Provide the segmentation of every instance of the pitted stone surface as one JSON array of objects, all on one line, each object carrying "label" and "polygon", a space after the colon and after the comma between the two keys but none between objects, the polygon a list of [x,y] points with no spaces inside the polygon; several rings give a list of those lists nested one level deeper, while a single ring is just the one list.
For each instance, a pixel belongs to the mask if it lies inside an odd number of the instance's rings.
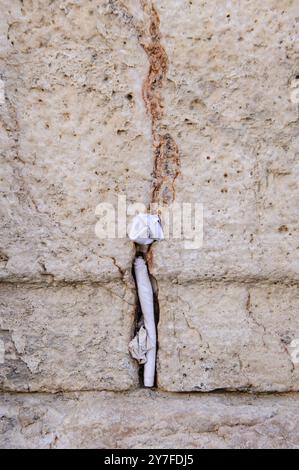
[{"label": "pitted stone surface", "polygon": [[14,391],[41,391],[56,392],[62,390],[125,390],[139,386],[137,366],[130,357],[128,351],[128,344],[132,336],[135,311],[135,294],[119,282],[104,285],[84,286],[42,287],[1,286],[1,296],[0,339],[4,346],[4,354],[3,361],[0,365],[0,389]]},{"label": "pitted stone surface", "polygon": [[117,448],[134,449],[138,448],[153,449],[192,449],[201,448],[214,449],[221,448],[252,449],[281,448],[294,449],[299,447],[299,414],[298,395],[267,396],[241,395],[204,395],[172,394],[143,391],[129,393],[87,393],[55,395],[5,395],[0,397],[0,448],[79,448],[112,449]]},{"label": "pitted stone surface", "polygon": [[[128,354],[128,344],[133,335],[136,310],[131,270],[135,249],[127,239],[101,240],[95,237],[96,207],[101,201],[116,204],[118,194],[126,195],[129,203],[161,200],[159,186],[170,188],[163,201],[173,199],[178,203],[202,203],[204,207],[204,241],[201,249],[187,250],[182,240],[167,240],[151,248],[149,267],[157,282],[160,306],[158,370],[158,387],[170,391],[212,391],[217,389],[270,392],[299,391],[299,368],[292,360],[292,340],[299,340],[298,309],[298,180],[298,100],[293,100],[298,81],[297,1],[291,0],[220,2],[154,0],[154,13],[147,2],[136,0],[66,0],[0,0],[0,90],[1,228],[0,251],[1,306],[0,325],[0,388],[13,393],[2,396],[0,447],[237,447],[298,447],[298,396],[243,397],[234,395],[210,396],[143,392],[123,393],[138,386],[138,370]],[[41,396],[16,396],[13,392],[59,392],[81,390],[77,395]],[[119,390],[119,394],[86,393],[82,390]]]},{"label": "pitted stone surface", "polygon": [[158,0],[156,4],[160,15],[162,40],[167,52],[169,63],[168,80],[163,91],[165,106],[164,123],[176,140],[180,151],[181,175],[176,181],[176,202],[202,203],[204,207],[204,242],[201,250],[187,250],[177,239],[154,247],[153,273],[157,278],[176,277],[184,281],[209,278],[246,279],[251,278],[298,279],[299,270],[298,231],[299,210],[298,187],[299,176],[298,155],[298,104],[291,99],[298,72],[296,61],[298,47],[295,40],[297,25],[297,1],[269,1],[263,4],[255,1],[234,3],[211,1],[206,4],[199,0],[188,2],[181,0],[170,3]]},{"label": "pitted stone surface", "polygon": [[5,17],[1,18],[2,48],[0,52],[0,74],[5,86],[5,102],[0,108],[1,121],[2,221],[1,250],[1,278],[12,280],[34,280],[48,274],[58,280],[85,281],[108,281],[121,277],[120,272],[115,263],[123,270],[130,270],[134,251],[128,239],[99,240],[95,237],[96,206],[104,201],[117,206],[117,195],[127,195],[128,202],[148,202],[151,184],[152,162],[150,136],[150,122],[147,118],[142,96],[142,85],[147,72],[147,59],[134,34],[128,32],[107,10],[105,2],[40,2],[36,0],[32,2],[4,2]]},{"label": "pitted stone surface", "polygon": [[177,391],[211,391],[216,389],[239,390],[250,390],[266,392],[280,392],[294,390],[299,391],[299,366],[294,362],[296,342],[299,338],[299,293],[298,286],[224,284],[220,283],[191,283],[183,285],[160,282],[159,287],[160,310],[158,364],[158,386],[164,390]]}]

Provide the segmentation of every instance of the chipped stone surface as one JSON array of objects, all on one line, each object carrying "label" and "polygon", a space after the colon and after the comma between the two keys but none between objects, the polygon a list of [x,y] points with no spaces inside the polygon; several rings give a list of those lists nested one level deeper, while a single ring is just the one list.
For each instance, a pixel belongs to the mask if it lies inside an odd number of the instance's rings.
[{"label": "chipped stone surface", "polygon": [[194,395],[147,392],[143,390],[127,394],[101,392],[96,393],[67,394],[54,396],[42,395],[4,395],[0,397],[0,448],[134,448],[190,448],[224,449],[233,448],[274,448],[299,448],[299,404],[298,395],[267,396],[225,395]]},{"label": "chipped stone surface", "polygon": [[[167,391],[212,391],[217,389],[279,392],[299,390],[299,368],[291,360],[291,341],[299,338],[298,309],[298,222],[299,218],[298,103],[291,99],[298,70],[297,0],[221,2],[146,0],[66,0],[0,0],[0,89],[1,229],[0,252],[1,305],[0,328],[0,389],[7,391],[81,391],[80,395],[2,395],[0,446],[5,447],[272,447],[298,447],[298,395],[265,397],[178,395],[139,391],[131,394],[83,393],[83,390],[127,390],[138,386],[138,372],[127,351],[134,330],[135,300],[131,270],[135,249],[127,239],[98,240],[95,235],[96,207],[100,202],[116,203],[117,194],[127,195],[128,202],[200,203],[204,204],[204,244],[200,250],[186,250],[182,240],[167,240],[152,247],[148,264],[157,282],[160,302],[158,386]],[[135,430],[142,424],[142,435]]]},{"label": "chipped stone surface", "polygon": [[158,364],[158,386],[164,390],[181,391],[209,391],[217,389],[240,390],[250,390],[268,392],[299,390],[299,367],[292,362],[292,341],[299,338],[299,291],[297,286],[227,284],[219,283],[191,283],[184,285],[159,283],[160,310]]},{"label": "chipped stone surface", "polygon": [[1,21],[1,26],[8,45],[0,51],[0,73],[5,85],[6,101],[0,108],[1,122],[0,140],[2,149],[1,158],[2,185],[1,218],[1,277],[10,280],[37,280],[48,274],[58,280],[85,281],[107,281],[121,277],[113,257],[122,270],[130,270],[134,251],[129,240],[100,240],[95,237],[96,207],[100,202],[117,203],[117,194],[126,194],[129,202],[148,202],[150,196],[152,164],[150,122],[147,118],[142,96],[142,88],[148,65],[147,59],[134,34],[130,34],[115,17],[108,12],[106,2],[88,1],[42,2],[36,0],[32,2],[8,2],[6,16]]},{"label": "chipped stone surface", "polygon": [[128,344],[132,335],[135,311],[135,302],[134,293],[118,282],[105,285],[45,287],[0,286],[1,297],[0,339],[4,344],[4,360],[0,365],[0,389],[14,391],[43,391],[54,392],[62,390],[124,390],[138,386],[138,373],[136,364],[131,359],[128,352]]},{"label": "chipped stone surface", "polygon": [[297,74],[298,43],[296,39],[298,5],[296,1],[270,0],[264,3],[243,1],[230,3],[213,0],[207,3],[197,0],[190,2],[178,0],[170,4],[162,0],[156,2],[160,17],[160,30],[169,61],[168,79],[163,91],[166,112],[162,121],[178,143],[181,163],[181,173],[176,182],[176,202],[201,202],[204,206],[204,244],[201,250],[185,250],[183,244],[177,240],[154,247],[153,272],[156,278],[175,277],[183,281],[209,278],[241,280],[267,278],[282,280],[299,278],[298,222],[299,218],[298,189],[299,174],[298,157],[298,105],[291,100],[292,83]]}]

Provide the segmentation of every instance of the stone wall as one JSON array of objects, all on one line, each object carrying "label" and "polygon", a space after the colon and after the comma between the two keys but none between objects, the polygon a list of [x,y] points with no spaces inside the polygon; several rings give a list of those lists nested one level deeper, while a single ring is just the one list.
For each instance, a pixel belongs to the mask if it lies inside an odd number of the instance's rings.
[{"label": "stone wall", "polygon": [[[0,447],[262,447],[299,447],[299,365],[294,362],[294,340],[299,340],[298,143],[298,4],[295,0],[237,1],[141,0],[0,0],[0,145],[1,149],[0,338]],[[132,268],[136,248],[127,238],[102,240],[95,236],[96,208],[101,201],[116,205],[118,195],[126,195],[128,203],[203,203],[204,213],[204,240],[201,249],[186,249],[184,240],[169,239],[153,246],[148,257],[150,270],[156,281],[159,302],[157,390],[141,391],[138,366],[128,353],[128,344],[134,334],[137,303]],[[139,435],[139,423],[147,425]]]}]

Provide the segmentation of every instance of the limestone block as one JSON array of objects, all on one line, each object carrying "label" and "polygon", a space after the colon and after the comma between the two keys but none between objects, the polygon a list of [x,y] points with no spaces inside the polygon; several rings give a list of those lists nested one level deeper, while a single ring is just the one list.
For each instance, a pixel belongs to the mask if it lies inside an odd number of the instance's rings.
[{"label": "limestone block", "polygon": [[85,281],[108,281],[121,277],[121,271],[131,270],[133,250],[131,242],[125,239],[99,240],[95,235],[96,216],[94,211],[99,203],[108,202],[117,207],[117,195],[127,195],[128,202],[148,202],[151,183],[152,161],[150,135],[150,122],[147,118],[142,96],[142,84],[148,68],[147,58],[134,35],[129,33],[113,15],[107,13],[106,3],[93,1],[86,2],[26,2],[19,11],[15,8],[1,20],[4,32],[9,30],[9,48],[4,50],[0,73],[5,87],[5,103],[0,107],[1,121],[0,127],[2,200],[1,205],[1,277],[10,280],[39,280],[44,276],[51,276],[58,280]]},{"label": "limestone block", "polygon": [[159,284],[160,309],[158,363],[158,386],[164,390],[175,391],[209,391],[218,389],[259,391],[264,392],[299,391],[299,365],[294,362],[294,340],[299,340],[299,322],[298,313],[299,303],[298,286],[268,285],[251,285],[216,283],[192,283],[187,285],[171,284],[166,282]]},{"label": "limestone block", "polygon": [[0,366],[0,390],[25,392],[30,391],[43,391],[54,392],[62,390],[125,390],[138,385],[138,371],[136,365],[130,357],[128,351],[128,344],[131,338],[135,312],[134,295],[130,289],[120,282],[97,285],[71,285],[55,287],[44,287],[1,286],[0,340],[4,348],[4,354]]},{"label": "limestone block", "polygon": [[294,36],[296,28],[296,1],[270,1],[265,3],[240,1],[237,5],[214,1],[204,4],[199,0],[187,2],[179,0],[171,4],[158,0],[156,4],[160,15],[162,42],[167,51],[169,62],[168,78],[163,91],[165,111],[163,124],[175,138],[180,150],[181,174],[176,181],[176,202],[201,202],[204,206],[204,242],[201,250],[185,250],[183,244],[176,240],[154,247],[153,272],[157,278],[178,277],[183,281],[208,278],[244,279],[249,278],[298,279],[298,223],[299,217],[298,179],[298,105],[291,100],[292,86],[297,75],[296,60],[298,49]]},{"label": "limestone block", "polygon": [[52,396],[46,394],[6,395],[0,396],[0,448],[74,448],[111,449],[115,448],[134,449],[139,448],[152,449],[197,449],[231,449],[299,448],[299,405],[298,394],[267,396],[217,394],[203,395],[171,394],[141,390],[137,392],[127,393],[87,393],[63,394]]}]

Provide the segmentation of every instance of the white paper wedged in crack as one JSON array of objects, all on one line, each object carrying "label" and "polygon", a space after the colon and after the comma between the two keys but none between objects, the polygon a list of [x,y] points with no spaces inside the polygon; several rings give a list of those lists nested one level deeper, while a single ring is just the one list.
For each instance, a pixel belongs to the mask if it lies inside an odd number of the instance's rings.
[{"label": "white paper wedged in crack", "polygon": [[142,257],[136,257],[134,264],[134,269],[136,280],[138,295],[143,316],[144,325],[147,337],[152,347],[147,351],[146,358],[146,362],[144,368],[144,387],[151,387],[154,385],[155,375],[156,353],[156,329],[154,311],[154,300],[152,284],[151,283],[146,262]]},{"label": "white paper wedged in crack", "polygon": [[146,358],[147,353],[152,347],[151,343],[147,335],[146,329],[143,325],[139,330],[136,335],[130,343],[129,346],[129,351],[132,357],[137,360],[140,364],[145,364],[147,361],[147,356]]},{"label": "white paper wedged in crack", "polygon": [[164,236],[159,216],[155,215],[147,214],[139,214],[134,217],[129,234],[129,238],[136,243],[142,245],[148,245],[152,243],[156,240],[163,240]]}]

